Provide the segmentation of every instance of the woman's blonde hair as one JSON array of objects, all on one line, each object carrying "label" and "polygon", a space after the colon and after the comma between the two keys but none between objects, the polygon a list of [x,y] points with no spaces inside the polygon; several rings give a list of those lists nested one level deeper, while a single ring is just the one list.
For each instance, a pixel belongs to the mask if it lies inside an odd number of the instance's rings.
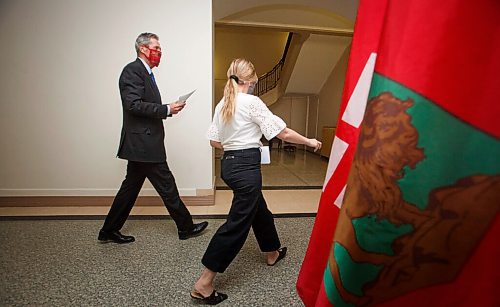
[{"label": "woman's blonde hair", "polygon": [[222,118],[224,123],[229,122],[232,118],[235,112],[236,96],[238,92],[238,84],[242,84],[245,82],[257,82],[258,78],[255,71],[254,65],[250,61],[241,58],[233,60],[228,69],[227,74],[228,79],[224,89],[224,104],[222,108]]}]

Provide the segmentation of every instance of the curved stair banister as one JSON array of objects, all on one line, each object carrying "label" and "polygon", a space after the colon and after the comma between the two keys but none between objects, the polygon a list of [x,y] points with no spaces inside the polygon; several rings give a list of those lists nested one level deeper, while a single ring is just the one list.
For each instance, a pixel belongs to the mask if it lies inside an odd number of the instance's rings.
[{"label": "curved stair banister", "polygon": [[255,89],[255,95],[260,96],[266,93],[276,87],[280,79],[280,75],[283,68],[290,44],[292,39],[293,33],[289,33],[282,57],[278,63],[271,70],[265,74],[259,77]]}]

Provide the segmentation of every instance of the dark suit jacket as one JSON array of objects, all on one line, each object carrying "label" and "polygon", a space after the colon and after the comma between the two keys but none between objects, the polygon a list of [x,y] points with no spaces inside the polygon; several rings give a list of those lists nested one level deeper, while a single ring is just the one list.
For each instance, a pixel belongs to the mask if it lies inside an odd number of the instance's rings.
[{"label": "dark suit jacket", "polygon": [[125,66],[121,74],[119,81],[119,87],[121,96],[123,112],[123,124],[117,157],[131,161],[146,162],[166,162],[166,156],[164,142],[164,130],[163,121],[167,116],[167,105],[162,105],[160,93],[141,60],[137,57],[136,61],[132,62]]}]

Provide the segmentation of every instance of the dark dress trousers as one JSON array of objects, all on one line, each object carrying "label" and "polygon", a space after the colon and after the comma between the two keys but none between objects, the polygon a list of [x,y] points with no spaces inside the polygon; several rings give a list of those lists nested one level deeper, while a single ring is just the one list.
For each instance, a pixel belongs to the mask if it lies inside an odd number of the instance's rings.
[{"label": "dark dress trousers", "polygon": [[119,87],[121,96],[123,112],[123,124],[117,157],[128,160],[126,176],[114,200],[106,219],[102,231],[115,231],[120,230],[128,217],[146,177],[150,181],[162,199],[169,213],[176,224],[179,231],[191,230],[193,224],[192,217],[180,198],[175,181],[166,161],[166,154],[164,144],[164,130],[163,121],[167,116],[167,104],[163,106],[158,88],[141,60],[139,58],[125,66],[119,80]]},{"label": "dark dress trousers", "polygon": [[233,190],[234,198],[226,222],[219,228],[212,238],[202,259],[203,265],[212,271],[223,273],[242,248],[248,236],[251,227],[262,252],[269,252],[278,250],[281,245],[272,214],[268,208],[262,193],[261,158],[260,148],[252,148],[243,150],[225,151],[221,161],[221,173],[223,181]]}]

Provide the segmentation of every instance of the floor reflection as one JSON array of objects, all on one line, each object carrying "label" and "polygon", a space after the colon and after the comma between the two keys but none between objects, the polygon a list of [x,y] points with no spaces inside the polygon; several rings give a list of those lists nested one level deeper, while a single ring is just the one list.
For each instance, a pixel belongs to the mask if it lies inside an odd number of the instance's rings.
[{"label": "floor reflection", "polygon": [[[293,152],[286,151],[282,149],[273,148],[271,151],[271,164],[262,165],[263,189],[318,189],[322,188],[327,168],[328,160],[318,154],[298,149]],[[216,154],[215,165],[216,185],[217,189],[229,189],[220,177],[220,154]]]}]

